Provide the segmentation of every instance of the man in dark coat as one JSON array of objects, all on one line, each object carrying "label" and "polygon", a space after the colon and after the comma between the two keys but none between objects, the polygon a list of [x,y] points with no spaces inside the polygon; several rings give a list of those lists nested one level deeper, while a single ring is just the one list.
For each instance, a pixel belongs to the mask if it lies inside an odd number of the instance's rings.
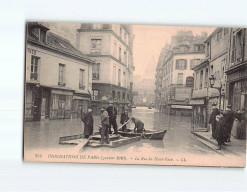
[{"label": "man in dark coat", "polygon": [[220,114],[219,110],[216,106],[216,104],[213,104],[212,107],[212,112],[209,119],[209,124],[211,125],[212,133],[212,138],[216,139],[215,128],[216,130],[216,116]]},{"label": "man in dark coat", "polygon": [[141,133],[145,130],[144,127],[144,123],[138,119],[133,117],[132,116],[131,121],[135,124],[134,131],[134,132]]},{"label": "man in dark coat", "polygon": [[112,103],[110,103],[108,108],[106,110],[109,116],[109,133],[112,134],[111,127],[112,126],[113,126],[114,132],[114,134],[118,134],[117,125],[116,119],[117,117],[117,111],[115,107],[114,107]]},{"label": "man in dark coat", "polygon": [[[129,118],[128,113],[125,109],[121,114],[120,122],[122,125],[129,120]],[[126,131],[127,129],[126,125],[125,124],[122,128],[122,131]]]},{"label": "man in dark coat", "polygon": [[107,145],[108,144],[110,143],[109,136],[109,130],[108,132],[109,124],[109,119],[108,114],[104,106],[101,110],[101,116],[100,114],[101,122],[101,132],[100,130],[101,136],[101,140],[100,144],[104,144],[105,141]]},{"label": "man in dark coat", "polygon": [[87,115],[86,113],[83,117],[82,115],[81,121],[82,120],[84,124],[84,137],[87,138],[91,135],[93,134],[93,126],[94,120],[92,114],[92,110],[93,109],[89,108],[88,109]]},{"label": "man in dark coat", "polygon": [[228,136],[226,142],[230,142],[231,132],[233,124],[234,118],[234,113],[231,109],[231,105],[228,105],[225,112],[223,114],[224,119],[224,123],[223,124],[225,129]]},{"label": "man in dark coat", "polygon": [[222,114],[220,114],[216,116],[216,123],[215,136],[216,136],[215,138],[218,144],[218,146],[217,150],[221,150],[221,148],[224,143],[227,139],[228,134],[227,133],[225,127],[224,128],[225,119]]}]

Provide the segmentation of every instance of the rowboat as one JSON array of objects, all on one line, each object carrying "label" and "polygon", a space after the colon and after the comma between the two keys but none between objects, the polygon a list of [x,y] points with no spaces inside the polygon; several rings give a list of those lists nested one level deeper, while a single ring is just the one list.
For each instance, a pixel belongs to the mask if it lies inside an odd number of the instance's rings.
[{"label": "rowboat", "polygon": [[144,139],[159,140],[163,140],[165,133],[167,133],[167,132],[166,128],[165,130],[156,131],[152,130],[145,130],[145,132],[141,133],[136,133],[132,130],[128,129],[125,131],[123,131],[119,130],[118,133],[119,134],[124,137],[131,137],[142,136],[140,137]]}]

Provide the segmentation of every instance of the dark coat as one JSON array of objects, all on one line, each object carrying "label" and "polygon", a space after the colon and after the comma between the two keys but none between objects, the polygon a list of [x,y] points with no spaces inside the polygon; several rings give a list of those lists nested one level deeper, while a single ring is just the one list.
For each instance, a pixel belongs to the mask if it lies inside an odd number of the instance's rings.
[{"label": "dark coat", "polygon": [[214,108],[210,116],[209,120],[209,124],[211,124],[212,128],[212,137],[215,138],[216,138],[216,131],[215,133],[216,127],[216,116],[220,114],[220,112],[218,108]]},{"label": "dark coat", "polygon": [[138,131],[136,132],[141,131],[144,129],[144,123],[138,119],[136,117],[135,119],[135,123],[134,121],[135,125],[134,130],[136,129]]},{"label": "dark coat", "polygon": [[84,124],[84,135],[92,135],[93,133],[93,126],[94,120],[92,115],[90,111],[89,113],[88,113],[83,116],[82,117],[81,121],[82,120]]},{"label": "dark coat", "polygon": [[117,111],[115,107],[111,106],[109,106],[106,110],[108,114],[110,120],[116,120],[117,116]]},{"label": "dark coat", "polygon": [[234,112],[230,110],[226,110],[223,114],[223,119],[224,117],[223,123],[224,127],[227,132],[227,133],[231,133],[233,123],[234,119]]},{"label": "dark coat", "polygon": [[226,141],[227,141],[228,137],[227,132],[224,126],[225,120],[226,119],[222,117],[218,119],[220,120],[218,121],[216,121],[216,127],[215,132],[216,140],[220,145]]},{"label": "dark coat", "polygon": [[123,124],[129,120],[129,117],[127,112],[124,112],[121,114],[120,123]]}]

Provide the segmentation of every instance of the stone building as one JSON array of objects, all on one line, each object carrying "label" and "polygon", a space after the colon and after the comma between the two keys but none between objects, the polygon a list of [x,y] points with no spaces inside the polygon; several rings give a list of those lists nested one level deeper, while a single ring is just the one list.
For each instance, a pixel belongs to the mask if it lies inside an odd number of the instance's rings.
[{"label": "stone building", "polygon": [[[190,30],[186,32],[178,32],[177,35],[173,36],[171,44],[170,49],[161,53],[162,57],[161,62],[159,61],[158,71],[160,71],[155,74],[159,76],[156,80],[156,103],[160,99],[160,111],[169,113],[174,114],[181,114],[190,115],[192,108],[189,104],[189,100],[191,96],[194,80],[193,75],[194,71],[192,69],[195,65],[199,64],[205,57],[205,49],[204,42],[206,38],[206,34],[201,34],[203,35],[196,38]],[[161,89],[160,88],[160,82],[162,82]]]},{"label": "stone building", "polygon": [[91,81],[91,64],[94,62],[88,58],[88,57],[71,45],[69,41],[49,31],[49,28],[41,23],[35,22],[28,22],[26,30],[26,58],[25,93],[25,120],[39,120],[44,118],[55,119],[62,119],[74,117],[80,117],[81,112],[86,112],[87,108],[90,103],[90,95],[92,86]]},{"label": "stone building", "polygon": [[230,51],[229,49],[230,54],[229,57],[230,57],[228,65],[226,68],[227,80],[227,92],[226,96],[229,104],[231,104],[234,111],[235,110],[245,108],[246,110],[247,106],[247,29],[241,28],[233,28],[230,33],[231,34],[230,39],[231,44],[230,47]]},{"label": "stone building", "polygon": [[81,24],[81,28],[77,30],[77,48],[95,61],[92,70],[92,105],[94,113],[99,113],[100,107],[109,105],[109,102],[113,102],[120,112],[123,106],[128,106],[131,108],[133,97],[132,98],[133,82],[133,73],[134,69],[133,62],[133,42],[134,36],[132,30],[132,26],[128,25],[112,24]]},{"label": "stone building", "polygon": [[[192,124],[194,129],[203,129],[208,128],[208,124],[209,116],[211,113],[212,104],[216,103],[220,109],[225,110],[227,102],[225,97],[226,91],[226,77],[225,72],[229,59],[230,31],[232,30],[229,28],[217,28],[212,34],[211,33],[205,42],[206,49],[205,52],[205,60],[201,63],[193,68],[194,72],[194,88],[190,103],[193,107]],[[210,88],[209,79],[212,75],[215,77],[215,81],[214,88]],[[215,89],[221,87],[221,90]]]}]

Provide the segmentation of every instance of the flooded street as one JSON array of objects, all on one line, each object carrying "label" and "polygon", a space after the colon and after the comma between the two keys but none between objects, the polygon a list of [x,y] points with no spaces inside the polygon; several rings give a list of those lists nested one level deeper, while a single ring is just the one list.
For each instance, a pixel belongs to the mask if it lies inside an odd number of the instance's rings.
[{"label": "flooded street", "polygon": [[[84,150],[95,152],[110,151],[116,150],[116,152],[132,152],[149,153],[156,152],[160,153],[173,152],[179,152],[207,154],[211,154],[214,152],[197,140],[193,138],[190,133],[191,121],[191,117],[177,116],[170,116],[145,107],[137,107],[128,115],[136,117],[144,122],[145,126],[145,129],[158,130],[167,129],[167,133],[162,141],[158,140],[147,140],[143,139],[140,141],[119,147],[117,149],[111,148],[92,148],[88,147]],[[59,138],[63,136],[74,135],[83,133],[83,128],[84,126],[79,119],[67,119],[65,120],[48,120],[33,122],[26,122],[24,140],[25,138],[25,145],[26,149],[46,149],[50,148],[57,149],[69,149],[75,147],[70,145],[58,145]],[[99,116],[94,116],[94,131],[98,132]],[[133,122],[127,125],[132,129],[134,128]],[[119,126],[120,115],[118,116],[117,121]]]}]

